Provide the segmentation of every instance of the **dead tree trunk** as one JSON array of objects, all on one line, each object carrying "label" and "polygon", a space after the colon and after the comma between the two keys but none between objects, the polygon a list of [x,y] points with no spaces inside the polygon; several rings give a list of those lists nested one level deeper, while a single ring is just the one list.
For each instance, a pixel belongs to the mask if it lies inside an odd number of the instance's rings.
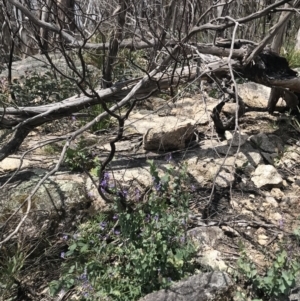
[{"label": "dead tree trunk", "polygon": [[[282,90],[284,89],[272,87],[268,102],[268,111],[271,115],[274,111],[277,103],[280,97],[282,97],[286,102],[288,106],[292,109],[296,107],[298,103],[298,99],[296,95],[291,92],[287,90],[286,91]],[[276,53],[280,54],[280,49],[282,45],[283,41],[283,37],[286,30],[286,26],[289,19],[286,19],[286,22],[277,33],[273,39],[271,46],[271,50]],[[292,12],[282,12],[279,19],[279,22],[283,19],[288,15],[292,15]],[[289,4],[285,4],[285,8],[289,8],[290,6]]]},{"label": "dead tree trunk", "polygon": [[127,8],[127,2],[124,0],[119,0],[119,6],[116,10],[114,14],[116,15],[117,13],[117,22],[115,31],[114,36],[110,41],[108,55],[105,66],[103,72],[103,88],[107,88],[112,86],[112,80],[113,64],[117,56],[119,49],[119,43],[120,45],[122,39],[124,26],[125,24]]}]

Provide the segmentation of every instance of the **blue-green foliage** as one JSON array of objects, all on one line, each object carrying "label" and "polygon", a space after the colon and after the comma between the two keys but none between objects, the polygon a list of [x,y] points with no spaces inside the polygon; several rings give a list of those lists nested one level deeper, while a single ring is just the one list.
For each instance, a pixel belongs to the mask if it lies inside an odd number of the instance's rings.
[{"label": "blue-green foliage", "polygon": [[[74,286],[82,299],[91,300],[112,300],[133,301],[152,291],[167,287],[173,282],[193,273],[195,267],[192,262],[196,249],[187,236],[187,215],[190,196],[184,184],[187,180],[186,169],[175,170],[170,164],[164,176],[159,176],[154,163],[150,161],[151,174],[153,178],[153,185],[150,191],[142,197],[140,192],[136,187],[129,200],[132,210],[118,211],[110,215],[99,214],[92,219],[78,227],[77,233],[67,240],[68,244],[68,252],[61,254],[65,261],[61,269],[61,278],[57,281],[53,281],[49,287],[53,296],[63,289],[67,290]],[[105,188],[111,180],[107,173],[100,184]],[[119,191],[123,196],[127,195],[126,191]],[[119,192],[115,188],[116,196]]]},{"label": "blue-green foliage", "polygon": [[21,79],[15,79],[10,87],[10,91],[13,93],[17,105],[41,105],[53,102],[60,101],[64,99],[72,96],[78,92],[75,83],[69,80],[62,77],[58,77],[49,71],[43,74],[39,74],[35,72],[26,74],[25,78]]},{"label": "blue-green foliage", "polygon": [[64,163],[72,170],[75,171],[89,171],[92,175],[97,176],[99,175],[100,168],[99,164],[100,165],[98,157],[94,154],[92,149],[86,147],[86,141],[84,140],[80,140],[76,148],[74,149],[69,148],[66,152],[66,155]]},{"label": "blue-green foliage", "polygon": [[292,257],[292,254],[287,254],[289,253],[283,248],[275,254],[275,258],[270,267],[268,268],[263,276],[259,275],[254,263],[250,261],[245,251],[243,251],[241,255],[242,255],[238,261],[238,265],[240,273],[245,277],[247,281],[251,283],[252,287],[252,293],[260,297],[267,298],[268,301],[270,297],[278,297],[287,296],[290,290],[295,284],[295,280],[300,270],[300,264],[299,257],[297,256]]}]

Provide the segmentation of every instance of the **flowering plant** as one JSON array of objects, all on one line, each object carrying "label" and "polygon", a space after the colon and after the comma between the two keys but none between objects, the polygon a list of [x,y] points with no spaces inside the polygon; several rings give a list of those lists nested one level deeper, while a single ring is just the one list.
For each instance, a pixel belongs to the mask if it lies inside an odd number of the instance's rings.
[{"label": "flowering plant", "polygon": [[[63,254],[64,261],[60,279],[52,282],[50,288],[53,296],[63,290],[67,290],[75,286],[82,299],[89,300],[128,300],[133,301],[148,293],[158,289],[168,287],[173,280],[178,280],[193,273],[196,267],[192,260],[196,250],[193,244],[186,235],[187,227],[188,203],[191,197],[185,184],[187,177],[185,168],[178,169],[168,166],[165,174],[160,176],[153,161],[149,161],[151,174],[153,178],[153,185],[150,193],[141,200],[139,189],[134,188],[133,193],[122,193],[122,197],[131,198],[135,205],[132,211],[120,210],[109,215],[99,214],[87,222],[79,225],[78,230],[79,235],[68,240],[68,251]],[[107,172],[100,185],[103,189],[109,182],[109,174]],[[116,206],[116,211],[120,207]]]}]

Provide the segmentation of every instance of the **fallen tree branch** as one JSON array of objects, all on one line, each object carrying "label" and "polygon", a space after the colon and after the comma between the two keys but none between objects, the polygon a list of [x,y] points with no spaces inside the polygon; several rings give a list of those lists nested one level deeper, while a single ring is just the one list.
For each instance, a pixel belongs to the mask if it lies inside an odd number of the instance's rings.
[{"label": "fallen tree branch", "polygon": [[[241,77],[247,78],[254,82],[271,87],[279,87],[300,93],[300,78],[297,77],[297,73],[289,68],[285,59],[275,54],[271,53],[267,49],[256,59],[255,64],[245,67],[241,61],[247,52],[246,48],[240,49],[232,49],[232,57],[237,58],[231,60],[230,63],[234,71],[239,73]],[[0,121],[0,128],[12,128],[16,129],[22,126],[37,126],[50,121],[64,117],[99,103],[99,101],[96,96],[92,98],[85,96],[74,96],[60,102],[40,106],[26,107],[12,107],[0,108],[0,113],[3,117]],[[143,79],[140,78],[116,84],[109,88],[96,90],[96,92],[102,100],[108,103],[122,100],[134,88],[136,97],[142,97],[158,87],[162,90],[169,88],[171,81],[175,85],[192,81],[197,77],[197,66],[193,65],[177,69],[173,76],[168,72],[160,73],[150,78],[146,85],[142,85],[136,90],[136,84]],[[201,55],[202,61],[211,63],[203,64],[200,70],[201,76],[204,77],[209,73],[215,73],[218,77],[218,73],[225,73],[229,71],[228,63],[227,59],[219,59],[211,55]],[[230,49],[222,48],[219,49],[215,46],[204,46],[201,51],[209,53],[211,51],[221,56],[230,53]],[[120,103],[118,107],[123,106]]]}]

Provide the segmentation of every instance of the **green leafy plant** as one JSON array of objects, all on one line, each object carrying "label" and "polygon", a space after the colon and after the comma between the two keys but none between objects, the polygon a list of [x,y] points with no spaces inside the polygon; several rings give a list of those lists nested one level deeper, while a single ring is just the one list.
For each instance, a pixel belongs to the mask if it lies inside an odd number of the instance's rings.
[{"label": "green leafy plant", "polygon": [[67,79],[60,77],[55,76],[52,72],[49,71],[43,74],[39,74],[35,72],[31,73],[30,72],[26,73],[25,77],[21,79],[14,79],[12,84],[10,87],[10,92],[14,95],[16,104],[19,105],[38,105],[45,104],[62,100],[71,96],[74,94],[78,93],[78,89],[76,88],[75,83],[73,83]]},{"label": "green leafy plant", "polygon": [[283,48],[281,52],[281,55],[285,57],[287,60],[289,64],[290,68],[295,68],[300,67],[300,51],[295,50],[295,45],[291,44],[292,45],[287,45],[289,46],[285,49]]},{"label": "green leafy plant", "polygon": [[[0,293],[2,297],[8,300],[10,295],[12,291],[16,289],[21,272],[24,266],[27,254],[18,249],[14,255],[9,255],[4,249],[2,256],[0,256]],[[3,256],[8,255],[10,256]]]},{"label": "green leafy plant", "polygon": [[211,89],[208,94],[210,96],[208,97],[217,98],[218,97],[218,93],[219,93],[218,89]]},{"label": "green leafy plant", "polygon": [[[55,295],[62,289],[66,290],[74,286],[82,299],[91,300],[137,300],[142,296],[155,290],[168,287],[171,283],[193,273],[195,268],[192,259],[196,252],[196,248],[187,235],[187,224],[188,202],[190,198],[187,188],[184,184],[187,177],[185,167],[177,171],[170,165],[164,175],[160,176],[153,161],[149,161],[153,184],[151,191],[142,200],[140,191],[136,188],[131,194],[123,189],[114,188],[116,196],[116,205],[120,193],[131,205],[131,209],[121,210],[119,206],[115,205],[115,213],[110,215],[99,214],[87,222],[79,226],[76,234],[68,240],[68,251],[61,254],[65,261],[63,265],[60,279],[52,282],[50,286],[51,294]],[[109,174],[105,174],[101,184],[102,189],[113,184]]]},{"label": "green leafy plant", "polygon": [[95,157],[95,156],[91,150],[91,149],[85,147],[85,142],[86,141],[82,140],[78,143],[78,145],[75,149],[69,148],[66,152],[65,164],[73,171],[89,171],[93,174],[91,175],[97,176],[99,175],[100,167],[100,163],[98,157]]},{"label": "green leafy plant", "polygon": [[249,261],[245,251],[242,251],[241,257],[238,261],[238,265],[240,273],[246,278],[248,282],[252,284],[255,294],[259,297],[265,297],[267,298],[272,297],[287,296],[289,291],[295,284],[295,280],[298,273],[300,269],[300,263],[298,258],[292,259],[288,254],[286,250],[283,249],[276,253],[276,257],[270,267],[266,270],[265,275],[261,276],[259,275],[254,263]]},{"label": "green leafy plant", "polygon": [[[87,113],[89,115],[86,119],[84,123],[82,120],[81,124],[84,125],[86,121],[89,122],[95,118],[97,116],[104,112],[104,110],[101,104],[99,104],[91,107],[82,111],[83,113]],[[106,129],[109,127],[111,118],[108,115],[107,117],[98,122],[93,125],[92,125],[90,129],[92,133]]]}]

